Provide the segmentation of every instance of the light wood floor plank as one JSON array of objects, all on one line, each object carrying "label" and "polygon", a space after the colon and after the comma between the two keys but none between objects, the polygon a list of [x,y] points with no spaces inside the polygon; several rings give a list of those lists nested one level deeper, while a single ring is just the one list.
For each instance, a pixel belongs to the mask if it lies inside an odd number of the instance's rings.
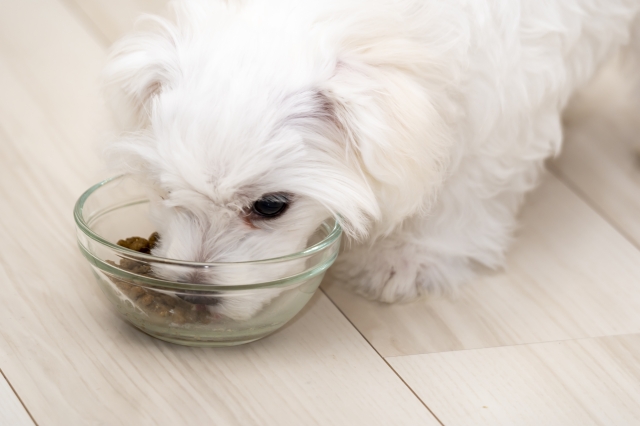
[{"label": "light wood floor plank", "polygon": [[112,43],[128,31],[132,29],[137,18],[143,13],[164,13],[168,0],[62,0],[73,7],[77,7],[79,12],[85,14],[88,19],[92,22],[108,43]]},{"label": "light wood floor plank", "polygon": [[34,424],[29,415],[0,371],[0,425],[15,426],[33,426]]},{"label": "light wood floor plank", "polygon": [[103,113],[94,83],[105,55],[104,49],[64,6],[54,0],[14,0],[4,2],[0,20],[0,229],[0,280],[3,292],[0,304],[0,365],[39,424],[237,424],[241,425],[360,424],[438,424],[428,411],[324,295],[318,293],[303,313],[284,329],[265,340],[243,347],[224,349],[190,349],[159,342],[125,325],[108,307],[76,246],[71,207],[83,189],[94,183],[101,167],[92,151],[91,140],[98,136],[93,121]]},{"label": "light wood floor plank", "polygon": [[622,232],[640,248],[640,91],[632,85],[637,83],[637,69],[630,70],[616,65],[615,60],[612,66],[606,67],[599,76],[576,100],[566,126],[563,154],[551,165],[557,172]]},{"label": "light wood floor plank", "polygon": [[541,426],[639,425],[640,419],[640,334],[615,337],[593,338],[575,341],[555,342],[518,346],[388,358],[389,362],[445,425],[466,426],[519,426],[524,425]]},{"label": "light wood floor plank", "polygon": [[637,289],[640,278],[640,252],[557,179],[549,175],[542,186],[530,196],[522,212],[522,226],[514,246],[509,253],[505,271],[484,274],[476,281],[465,287],[457,299],[429,298],[407,305],[388,305],[370,302],[325,282],[325,287],[330,297],[383,356],[406,355],[610,335],[640,332],[640,294]]}]

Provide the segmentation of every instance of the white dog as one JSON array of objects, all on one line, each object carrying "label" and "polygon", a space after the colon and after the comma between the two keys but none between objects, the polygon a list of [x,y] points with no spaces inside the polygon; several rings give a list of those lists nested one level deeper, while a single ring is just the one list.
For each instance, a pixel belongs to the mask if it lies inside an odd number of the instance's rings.
[{"label": "white dog", "polygon": [[[301,250],[322,221],[333,215],[340,217],[349,241],[333,269],[333,277],[369,298],[390,302],[411,300],[426,292],[450,289],[469,279],[475,265],[500,266],[524,194],[536,185],[545,159],[559,151],[562,142],[561,113],[571,94],[591,77],[599,65],[631,40],[640,0],[243,0],[184,0],[172,3],[175,19],[148,17],[146,26],[115,44],[106,72],[108,98],[126,133],[109,147],[110,159],[117,169],[146,179],[164,198],[153,205],[153,218],[162,238],[154,254],[171,258],[202,261],[236,261],[268,258]],[[227,308],[226,315],[239,318],[251,316],[267,301],[268,297]]]}]

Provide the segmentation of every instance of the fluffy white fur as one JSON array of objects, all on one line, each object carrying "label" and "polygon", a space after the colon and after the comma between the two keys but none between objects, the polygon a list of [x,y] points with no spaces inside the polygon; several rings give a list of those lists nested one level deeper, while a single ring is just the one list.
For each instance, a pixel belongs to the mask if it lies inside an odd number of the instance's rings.
[{"label": "fluffy white fur", "polygon": [[[499,267],[509,242],[523,195],[536,185],[545,159],[559,151],[562,142],[561,113],[572,93],[589,79],[599,65],[630,39],[640,0],[224,0],[185,0],[172,2],[173,18],[147,17],[137,31],[116,44],[105,72],[108,98],[125,131],[107,150],[114,168],[144,178],[162,197],[153,205],[153,218],[163,240],[154,253],[161,256],[198,261],[235,261],[267,258],[300,250],[323,219],[339,215],[347,235],[346,249],[332,270],[334,278],[367,297],[389,302],[411,300],[428,291],[448,290],[469,279],[476,264]],[[282,217],[269,221],[249,221],[246,210],[265,193],[292,193],[294,203]],[[232,317],[247,318],[272,298],[274,294],[227,301],[215,308]]]}]

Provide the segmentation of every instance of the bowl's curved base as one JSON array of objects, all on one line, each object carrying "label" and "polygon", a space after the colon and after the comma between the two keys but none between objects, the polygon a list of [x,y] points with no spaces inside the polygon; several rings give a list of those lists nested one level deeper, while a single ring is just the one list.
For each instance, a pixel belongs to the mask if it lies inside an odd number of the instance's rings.
[{"label": "bowl's curved base", "polygon": [[164,336],[161,334],[155,334],[137,327],[137,329],[150,336],[163,341],[183,346],[189,346],[199,348],[216,348],[220,347],[244,345],[246,343],[250,343],[268,336],[271,333],[260,336],[252,336],[248,340],[247,338],[235,340],[221,340],[217,341],[205,340],[199,340],[181,339],[175,336]]},{"label": "bowl's curved base", "polygon": [[250,343],[261,339],[265,336],[254,338],[248,340],[226,341],[199,341],[185,340],[156,335],[151,334],[147,333],[151,336],[163,341],[179,345],[193,347],[224,347],[235,346]]},{"label": "bowl's curved base", "polygon": [[261,339],[271,334],[270,332],[263,335],[253,336],[247,339],[246,337],[235,340],[229,340],[211,341],[203,340],[201,341],[189,339],[184,339],[174,336],[168,336],[154,333],[144,329],[133,326],[137,329],[150,336],[166,342],[184,346],[195,347],[224,347],[235,346],[250,343]]}]

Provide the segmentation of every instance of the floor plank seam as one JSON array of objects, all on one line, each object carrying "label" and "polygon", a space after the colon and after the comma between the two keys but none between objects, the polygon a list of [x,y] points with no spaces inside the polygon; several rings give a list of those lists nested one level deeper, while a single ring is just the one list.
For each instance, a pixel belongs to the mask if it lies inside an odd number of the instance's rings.
[{"label": "floor plank seam", "polygon": [[512,347],[531,346],[557,343],[576,342],[587,340],[607,338],[615,338],[640,335],[640,331],[636,332],[606,335],[589,336],[576,338],[552,340],[546,341],[540,341],[507,345],[492,346],[443,351],[418,353],[405,355],[392,355],[384,357],[386,359],[419,356],[424,356],[440,354],[445,354],[472,351],[477,351],[508,348]]},{"label": "floor plank seam", "polygon": [[63,6],[80,24],[91,36],[95,38],[98,43],[105,48],[108,48],[111,44],[106,34],[105,34],[96,26],[94,21],[85,12],[74,0],[58,0]]},{"label": "floor plank seam", "polygon": [[364,335],[340,308],[321,287],[321,291],[343,316],[361,336],[367,343],[394,373],[411,392],[421,403],[438,422],[441,426],[445,426],[444,424],[438,417],[407,383],[398,373],[385,358],[378,351]]},{"label": "floor plank seam", "polygon": [[34,425],[38,426],[38,424],[24,402],[11,383],[8,378],[0,368],[0,374],[4,379],[7,383],[20,402],[22,406],[25,410],[34,424]]},{"label": "floor plank seam", "polygon": [[607,214],[584,192],[576,185],[573,182],[570,178],[563,174],[561,170],[553,165],[549,164],[548,167],[549,172],[553,175],[560,181],[572,192],[592,210],[616,231],[620,235],[635,248],[640,251],[640,244],[637,242],[612,220],[612,218]]}]

